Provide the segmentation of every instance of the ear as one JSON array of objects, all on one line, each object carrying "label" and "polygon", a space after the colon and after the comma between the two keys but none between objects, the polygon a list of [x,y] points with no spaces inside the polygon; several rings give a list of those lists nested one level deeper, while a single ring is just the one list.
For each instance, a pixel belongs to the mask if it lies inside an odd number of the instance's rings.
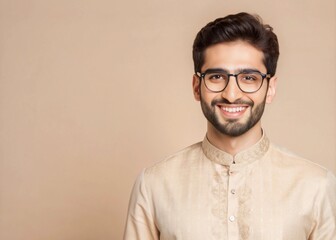
[{"label": "ear", "polygon": [[266,103],[271,103],[273,100],[276,94],[277,81],[277,77],[275,76],[273,76],[269,81],[267,93],[266,98]]},{"label": "ear", "polygon": [[200,101],[200,97],[201,99],[200,94],[201,94],[200,91],[200,84],[201,82],[199,77],[195,74],[193,76],[192,86],[193,88],[193,92],[195,100]]}]

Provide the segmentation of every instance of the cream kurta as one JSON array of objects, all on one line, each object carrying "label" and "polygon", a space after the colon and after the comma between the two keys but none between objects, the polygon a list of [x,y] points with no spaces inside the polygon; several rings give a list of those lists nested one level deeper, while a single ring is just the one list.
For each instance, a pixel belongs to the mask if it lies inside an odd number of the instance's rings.
[{"label": "cream kurta", "polygon": [[329,171],[313,163],[285,152],[272,145],[264,135],[261,140],[252,147],[238,154],[234,157],[216,148],[205,138],[203,142],[193,145],[143,171],[136,182],[131,197],[124,240],[150,240],[155,239],[176,240],[243,240],[247,239],[260,240],[327,240],[336,239],[336,179]]}]

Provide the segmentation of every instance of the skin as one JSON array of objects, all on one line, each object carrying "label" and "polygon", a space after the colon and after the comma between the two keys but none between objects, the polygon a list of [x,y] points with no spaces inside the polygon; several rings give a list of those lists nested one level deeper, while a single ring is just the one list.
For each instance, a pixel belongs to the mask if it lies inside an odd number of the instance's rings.
[{"label": "skin", "polygon": [[[207,128],[207,137],[212,144],[218,148],[232,155],[236,155],[239,152],[250,147],[260,140],[262,136],[261,117],[263,113],[264,105],[272,102],[275,96],[277,79],[274,75],[270,80],[268,85],[266,78],[260,90],[254,93],[244,93],[238,87],[235,79],[231,77],[228,85],[221,93],[214,93],[208,90],[198,76],[193,75],[193,91],[195,99],[201,102],[203,112],[208,119]],[[203,72],[208,69],[213,68],[221,68],[227,70],[231,73],[237,73],[241,69],[256,69],[263,73],[267,72],[266,68],[263,62],[264,57],[263,53],[248,43],[243,41],[235,41],[227,43],[221,43],[208,47],[205,51],[205,61],[201,71]],[[228,112],[229,108],[234,109],[240,108],[244,110],[235,112]],[[209,122],[209,117],[212,113],[212,120]],[[215,118],[216,124],[213,123]]]}]

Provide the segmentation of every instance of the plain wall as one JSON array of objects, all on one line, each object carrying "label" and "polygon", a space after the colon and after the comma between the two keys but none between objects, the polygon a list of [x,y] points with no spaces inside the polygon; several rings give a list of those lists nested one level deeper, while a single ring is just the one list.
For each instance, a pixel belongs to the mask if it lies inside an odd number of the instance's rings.
[{"label": "plain wall", "polygon": [[192,42],[198,30],[210,21],[228,14],[243,11],[260,14],[266,22],[272,25],[279,38],[281,54],[277,74],[279,78],[276,101],[267,107],[263,123],[267,134],[272,141],[336,172],[336,74],[336,0],[284,0],[280,1],[258,0],[225,1],[221,0],[144,0],[140,1],[74,0],[0,0],[0,240],[94,240],[121,239],[126,215],[129,196],[135,178],[142,169],[195,142],[203,139],[206,129],[206,122],[201,112],[199,103],[194,101],[191,86],[193,67],[191,56]]}]

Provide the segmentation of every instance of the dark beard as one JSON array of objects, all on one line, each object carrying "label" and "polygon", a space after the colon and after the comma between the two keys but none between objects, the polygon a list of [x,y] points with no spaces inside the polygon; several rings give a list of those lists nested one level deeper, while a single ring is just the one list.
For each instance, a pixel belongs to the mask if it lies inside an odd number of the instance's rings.
[{"label": "dark beard", "polygon": [[[201,105],[203,113],[206,118],[217,130],[223,134],[228,136],[235,137],[239,136],[247,132],[257,124],[261,118],[263,114],[266,102],[266,95],[263,102],[256,106],[254,110],[252,111],[254,104],[253,102],[238,100],[232,103],[225,99],[215,99],[211,102],[211,106],[208,106],[204,101],[201,95]],[[237,119],[231,119],[227,120],[226,119],[227,123],[221,124],[216,114],[215,110],[218,103],[233,104],[240,104],[249,105],[251,113],[246,123],[239,123]]]}]

